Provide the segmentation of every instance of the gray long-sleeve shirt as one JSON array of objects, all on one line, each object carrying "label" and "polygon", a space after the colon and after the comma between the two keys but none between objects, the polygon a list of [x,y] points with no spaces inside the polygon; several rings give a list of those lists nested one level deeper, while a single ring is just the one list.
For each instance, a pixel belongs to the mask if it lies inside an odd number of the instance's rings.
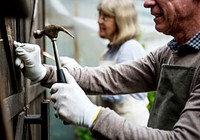
[{"label": "gray long-sleeve shirt", "polygon": [[[174,65],[189,67],[196,67],[200,58],[200,51],[193,53],[186,53],[183,55],[179,55],[176,53],[172,53],[170,49],[166,45],[165,47],[160,48],[154,52],[143,58],[138,61],[127,62],[127,63],[107,67],[89,68],[68,68],[69,71],[74,77],[78,83],[87,93],[104,94],[113,94],[132,93],[152,91],[156,90],[160,76],[161,66],[167,63],[171,55],[172,55],[174,61]],[[103,140],[109,139],[114,140],[118,139],[123,140],[200,140],[200,90],[199,75],[197,75],[197,83],[193,83],[189,97],[181,114],[179,119],[171,131],[162,130],[154,129],[147,127],[136,126],[127,121],[119,116],[114,112],[108,109],[103,108],[98,116],[96,121],[92,124],[91,131],[93,136]],[[42,81],[41,84],[45,86],[50,87],[53,83],[57,81],[55,71],[49,66],[47,66],[48,71],[45,77]]]}]

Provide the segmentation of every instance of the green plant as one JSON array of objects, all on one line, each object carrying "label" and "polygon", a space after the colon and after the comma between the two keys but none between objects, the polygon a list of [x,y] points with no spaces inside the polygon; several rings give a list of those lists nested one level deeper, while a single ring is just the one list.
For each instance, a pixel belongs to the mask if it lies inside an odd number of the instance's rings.
[{"label": "green plant", "polygon": [[153,105],[156,93],[157,92],[148,92],[148,95],[149,103],[147,107],[150,111]]},{"label": "green plant", "polygon": [[80,127],[76,127],[75,130],[75,134],[77,138],[77,140],[92,140],[92,137],[89,129],[88,128]]}]

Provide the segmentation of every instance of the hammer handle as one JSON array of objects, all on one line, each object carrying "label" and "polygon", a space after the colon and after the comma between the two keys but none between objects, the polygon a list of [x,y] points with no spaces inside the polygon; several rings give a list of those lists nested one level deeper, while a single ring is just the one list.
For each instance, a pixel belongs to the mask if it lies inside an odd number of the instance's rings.
[{"label": "hammer handle", "polygon": [[57,69],[57,73],[58,83],[67,83],[64,73],[62,69]]}]

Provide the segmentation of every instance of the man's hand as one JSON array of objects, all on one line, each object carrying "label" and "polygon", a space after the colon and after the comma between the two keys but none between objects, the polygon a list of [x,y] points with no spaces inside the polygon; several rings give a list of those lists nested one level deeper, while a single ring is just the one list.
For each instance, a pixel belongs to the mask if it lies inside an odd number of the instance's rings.
[{"label": "man's hand", "polygon": [[79,86],[71,75],[66,71],[65,72],[64,70],[67,81],[67,83],[55,83],[51,88],[50,93],[52,94],[51,96],[51,100],[55,103],[54,106],[55,112],[55,116],[62,120],[70,123],[76,125],[80,126],[91,127],[93,123],[100,111],[101,107],[99,107],[93,104],[88,98],[85,94],[84,92]]},{"label": "man's hand", "polygon": [[17,58],[16,58],[15,62],[16,66],[17,66],[21,69],[24,76],[28,78],[32,81],[38,82],[39,81],[43,79],[46,73],[46,68],[41,64],[41,60],[40,51],[41,51],[39,46],[35,44],[22,43],[14,41],[14,45],[16,48],[15,50]]}]

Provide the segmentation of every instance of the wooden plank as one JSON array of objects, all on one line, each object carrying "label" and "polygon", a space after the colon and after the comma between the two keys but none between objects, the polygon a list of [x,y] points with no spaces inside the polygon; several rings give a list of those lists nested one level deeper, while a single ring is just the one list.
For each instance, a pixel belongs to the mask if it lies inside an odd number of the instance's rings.
[{"label": "wooden plank", "polygon": [[[45,89],[47,88],[40,86],[40,83],[36,83],[36,84],[31,85],[29,89],[28,88],[26,92],[28,93],[27,96],[27,104],[28,104],[36,99],[39,95],[44,94],[45,94]],[[43,97],[45,97],[44,95]]]},{"label": "wooden plank", "polygon": [[[9,116],[9,119],[11,119],[16,115],[23,109],[24,109],[24,106],[28,105],[28,104],[36,99],[39,95],[44,94],[45,90],[45,88],[40,86],[37,85],[39,84],[36,84],[32,86],[28,90],[30,91],[26,93],[29,93],[29,96],[26,97],[28,98],[26,104],[24,99],[25,95],[25,90],[24,90],[20,93],[15,94],[10,96],[6,98],[4,98],[3,103],[5,107],[5,111],[8,112]],[[15,105],[12,104],[14,103]]]},{"label": "wooden plank", "polygon": [[10,75],[12,79],[11,81],[12,83],[13,89],[15,90],[14,93],[16,92],[20,92],[22,90],[21,87],[21,81],[20,83],[21,78],[18,76],[20,76],[19,71],[15,70],[14,59],[15,58],[14,55],[13,41],[13,37],[12,37],[13,35],[11,31],[11,19],[5,18],[7,19],[1,18],[0,21],[1,29],[3,41],[5,51],[7,60],[9,62],[7,62],[9,66]]},{"label": "wooden plank", "polygon": [[24,109],[24,97],[25,93],[24,90],[20,93],[14,94],[8,97],[3,99],[2,103],[4,107],[4,113],[5,111],[8,115],[9,120],[10,120],[16,115]]},{"label": "wooden plank", "polygon": [[0,98],[0,131],[1,129],[0,133],[1,139],[6,140],[13,140],[13,132],[12,130],[10,121],[9,121],[7,116],[9,115],[4,111],[4,108],[2,104],[1,103],[2,103],[2,99]]},{"label": "wooden plank", "polygon": [[15,136],[15,140],[22,140],[23,136],[23,132],[24,128],[23,130],[24,122],[25,112],[24,111],[22,112],[18,115],[18,119],[17,124]]}]

